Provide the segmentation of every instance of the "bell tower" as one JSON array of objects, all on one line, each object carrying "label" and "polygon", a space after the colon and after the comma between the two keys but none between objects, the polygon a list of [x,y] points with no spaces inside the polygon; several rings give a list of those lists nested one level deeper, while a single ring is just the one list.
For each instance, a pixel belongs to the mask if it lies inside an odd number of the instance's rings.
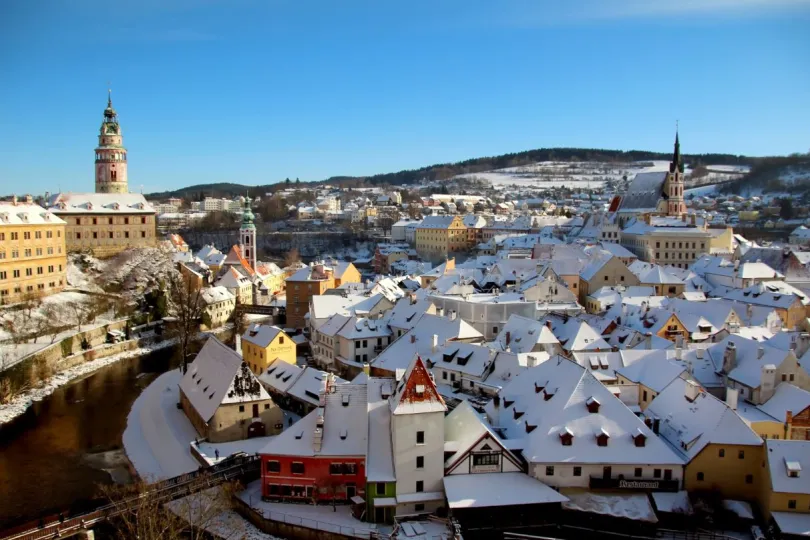
[{"label": "bell tower", "polygon": [[676,134],[673,157],[667,175],[665,192],[668,196],[667,205],[667,215],[680,217],[687,212],[686,206],[684,200],[684,165],[681,158],[678,129],[676,127]]},{"label": "bell tower", "polygon": [[123,146],[122,135],[116,112],[112,105],[111,98],[111,91],[108,91],[108,106],[104,111],[104,118],[100,129],[98,146],[95,150],[95,192],[100,193],[128,193],[127,166],[127,151]]},{"label": "bell tower", "polygon": [[240,247],[243,256],[251,267],[255,270],[257,265],[256,240],[256,229],[254,223],[254,215],[251,210],[250,204],[251,200],[246,196],[244,202],[242,218],[242,223],[240,229]]}]

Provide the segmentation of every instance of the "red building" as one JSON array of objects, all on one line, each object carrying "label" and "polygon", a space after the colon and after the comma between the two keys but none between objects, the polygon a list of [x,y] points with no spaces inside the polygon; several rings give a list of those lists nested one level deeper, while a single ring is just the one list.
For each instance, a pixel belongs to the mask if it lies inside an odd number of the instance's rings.
[{"label": "red building", "polygon": [[319,407],[290,427],[268,444],[261,453],[262,463],[262,495],[264,499],[318,501],[349,500],[356,495],[365,496],[365,469],[368,433],[367,392],[366,385],[355,385],[347,383],[335,383],[333,377],[327,377],[319,397]]}]

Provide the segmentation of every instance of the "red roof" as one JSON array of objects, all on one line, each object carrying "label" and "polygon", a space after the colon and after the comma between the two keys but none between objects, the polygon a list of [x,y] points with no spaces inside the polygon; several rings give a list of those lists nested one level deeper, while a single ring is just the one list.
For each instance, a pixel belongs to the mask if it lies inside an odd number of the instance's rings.
[{"label": "red roof", "polygon": [[255,276],[255,271],[247,261],[242,254],[239,246],[233,245],[225,259],[224,265],[241,265],[250,277]]}]

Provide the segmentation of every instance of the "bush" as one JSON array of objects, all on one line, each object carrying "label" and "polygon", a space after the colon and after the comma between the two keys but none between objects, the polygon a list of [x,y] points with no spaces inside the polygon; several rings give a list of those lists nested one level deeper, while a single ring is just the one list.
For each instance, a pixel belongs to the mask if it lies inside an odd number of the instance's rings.
[{"label": "bush", "polygon": [[65,357],[72,355],[73,341],[73,336],[69,336],[62,340],[61,344],[62,356]]}]

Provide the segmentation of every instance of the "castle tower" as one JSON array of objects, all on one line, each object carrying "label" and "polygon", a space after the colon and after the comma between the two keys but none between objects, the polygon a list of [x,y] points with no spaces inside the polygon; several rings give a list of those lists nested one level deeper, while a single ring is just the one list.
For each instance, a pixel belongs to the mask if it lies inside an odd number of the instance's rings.
[{"label": "castle tower", "polygon": [[666,185],[665,192],[668,196],[667,207],[667,215],[680,217],[687,212],[684,200],[684,165],[681,159],[678,130],[676,128],[676,136],[675,140],[673,158],[670,165],[666,180]]},{"label": "castle tower", "polygon": [[107,106],[104,112],[104,118],[100,129],[98,146],[95,150],[95,192],[100,193],[128,193],[127,168],[127,152],[122,143],[121,131],[116,112],[112,105],[110,92]]},{"label": "castle tower", "polygon": [[257,262],[256,245],[256,229],[254,223],[254,215],[250,209],[250,197],[245,197],[242,219],[242,223],[240,229],[240,246],[243,256],[255,271]]}]

